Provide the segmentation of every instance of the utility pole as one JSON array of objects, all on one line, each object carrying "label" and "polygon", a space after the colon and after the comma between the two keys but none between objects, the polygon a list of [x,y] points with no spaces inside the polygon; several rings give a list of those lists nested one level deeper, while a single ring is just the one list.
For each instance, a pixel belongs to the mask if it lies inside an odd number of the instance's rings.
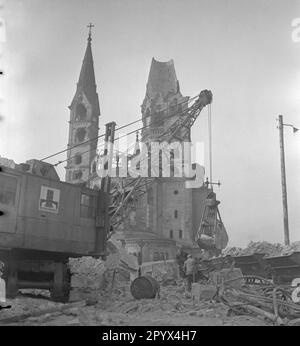
[{"label": "utility pole", "polygon": [[210,175],[210,187],[212,188],[213,175],[212,170],[213,170],[212,165],[212,128],[211,111],[211,104],[209,104],[208,107],[208,126],[209,144],[209,157]]},{"label": "utility pole", "polygon": [[280,148],[281,166],[281,170],[282,192],[283,211],[284,231],[284,241],[285,245],[290,245],[289,232],[288,214],[287,193],[285,165],[284,140],[283,127],[284,126],[283,121],[283,116],[279,114],[279,132]]}]

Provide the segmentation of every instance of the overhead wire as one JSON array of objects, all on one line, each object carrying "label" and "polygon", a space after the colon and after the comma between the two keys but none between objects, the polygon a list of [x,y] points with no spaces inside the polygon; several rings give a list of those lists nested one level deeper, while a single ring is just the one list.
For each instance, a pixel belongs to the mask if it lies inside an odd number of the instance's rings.
[{"label": "overhead wire", "polygon": [[[59,161],[53,166],[58,166],[60,164],[71,160],[77,156],[78,154],[82,155],[90,152],[90,149],[86,151],[80,153],[80,152],[64,160]],[[149,126],[144,126],[142,127],[134,130],[116,138],[115,141],[128,136],[131,134],[136,133],[136,132],[146,128]],[[119,150],[118,150],[114,150],[121,153],[123,152]],[[104,146],[104,143],[102,143],[101,146]],[[129,149],[128,147],[127,152]],[[125,154],[124,152],[123,154]]]},{"label": "overhead wire", "polygon": [[[48,156],[41,159],[40,161],[44,161],[49,159],[53,157],[73,149],[77,147],[94,141],[105,136],[105,133],[90,139],[74,145]],[[127,124],[121,126],[116,129],[115,131],[119,131],[129,126],[131,126],[152,116],[152,113],[148,115],[144,116],[134,121]],[[199,94],[195,96],[184,101],[177,103],[177,106],[183,104],[188,103],[192,101],[199,96]],[[176,111],[170,115],[164,118],[166,119],[172,117],[178,113],[176,109]],[[169,109],[169,105],[167,105],[167,107],[159,111],[161,112],[168,111]]]},{"label": "overhead wire", "polygon": [[[174,114],[178,114],[181,116],[186,113],[188,113],[192,108],[193,110],[194,105],[191,106],[186,108],[187,109],[181,110],[179,113],[176,109],[176,112],[166,117],[167,116],[164,116],[164,120],[174,116]],[[134,133],[145,128],[149,128],[150,126],[149,124],[138,129],[136,129],[130,132],[115,139],[115,141]],[[126,156],[127,155],[129,150],[135,147],[136,143],[143,143],[145,142],[141,140],[143,139],[140,139],[134,143],[126,150],[127,152]],[[160,135],[158,136],[158,140],[165,136],[165,135],[167,131],[165,131]],[[87,181],[88,184],[93,178],[94,180],[94,175],[92,175]],[[147,158],[143,157],[140,162],[144,161],[142,160],[144,159],[148,160],[148,156]],[[194,99],[198,97],[199,95],[196,96],[191,99]],[[122,152],[117,150],[116,150],[112,150],[116,152]]]}]

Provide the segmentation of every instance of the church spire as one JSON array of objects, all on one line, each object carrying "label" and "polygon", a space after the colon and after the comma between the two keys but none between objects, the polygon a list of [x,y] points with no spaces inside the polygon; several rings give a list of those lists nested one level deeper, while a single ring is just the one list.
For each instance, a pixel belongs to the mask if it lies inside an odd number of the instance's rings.
[{"label": "church spire", "polygon": [[98,101],[97,88],[95,78],[94,64],[91,43],[92,39],[91,34],[91,29],[95,26],[91,23],[87,26],[89,29],[88,37],[87,41],[87,45],[78,80],[77,85],[77,89],[73,99],[70,107],[72,107],[77,98],[79,94],[84,93],[88,99],[90,103],[94,106],[96,112],[100,114],[100,110]]},{"label": "church spire", "polygon": [[86,49],[80,72],[75,94],[70,106],[69,139],[68,145],[70,149],[68,152],[68,159],[66,169],[66,181],[73,183],[81,183],[89,179],[91,172],[91,166],[97,153],[97,140],[95,140],[98,135],[100,110],[96,84],[94,66],[91,43],[92,39],[91,34],[92,24],[87,25],[89,29]]},{"label": "church spire", "polygon": [[93,58],[91,44],[92,39],[91,36],[91,28],[94,26],[91,24],[87,27],[89,27],[89,31],[87,47],[85,53],[83,61],[77,86],[83,90],[84,92],[89,93],[94,90],[96,89],[95,76]]}]

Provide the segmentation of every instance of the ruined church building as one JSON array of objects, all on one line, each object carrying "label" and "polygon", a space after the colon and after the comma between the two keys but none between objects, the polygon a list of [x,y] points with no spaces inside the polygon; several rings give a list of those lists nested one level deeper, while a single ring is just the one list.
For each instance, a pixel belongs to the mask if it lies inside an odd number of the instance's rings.
[{"label": "ruined church building", "polygon": [[[167,178],[163,177],[156,179],[147,192],[142,197],[123,225],[123,229],[120,233],[124,245],[130,253],[137,253],[142,250],[144,261],[154,261],[164,259],[171,259],[175,257],[179,246],[198,253],[199,247],[194,242],[194,238],[199,226],[204,205],[204,201],[211,190],[205,185],[199,188],[185,188],[186,177],[173,177]],[[92,39],[89,32],[87,46],[82,64],[75,94],[70,106],[69,136],[68,147],[72,147],[68,152],[66,171],[66,181],[74,184],[83,183],[87,181],[95,169],[93,161],[97,153],[97,140],[90,140],[98,137],[100,109],[95,77],[91,43]],[[177,79],[173,60],[166,62],[159,62],[153,58],[151,64],[146,90],[146,94],[141,107],[143,122],[143,126],[148,126],[142,130],[142,141],[150,140],[154,141],[178,118],[180,113],[188,106],[189,97],[183,96],[180,91],[179,81]]]}]

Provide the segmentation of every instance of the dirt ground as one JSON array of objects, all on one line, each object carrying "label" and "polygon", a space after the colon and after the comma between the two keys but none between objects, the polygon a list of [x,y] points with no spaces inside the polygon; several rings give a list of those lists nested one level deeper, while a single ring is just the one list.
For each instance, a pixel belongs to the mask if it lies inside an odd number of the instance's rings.
[{"label": "dirt ground", "polygon": [[[228,313],[228,307],[222,303],[212,302],[207,301],[194,304],[191,298],[185,291],[183,284],[178,285],[161,287],[161,291],[160,298],[139,300],[135,300],[131,295],[129,290],[129,286],[122,289],[116,289],[113,293],[100,296],[97,304],[89,305],[85,305],[85,302],[71,304],[65,304],[52,302],[45,296],[38,296],[34,297],[30,296],[20,295],[15,300],[8,300],[6,304],[11,304],[13,308],[6,310],[0,310],[0,325],[61,326],[161,326],[263,326],[271,324],[261,318],[249,315],[239,316],[233,316]],[[14,321],[7,318],[23,315],[23,319]]]}]

